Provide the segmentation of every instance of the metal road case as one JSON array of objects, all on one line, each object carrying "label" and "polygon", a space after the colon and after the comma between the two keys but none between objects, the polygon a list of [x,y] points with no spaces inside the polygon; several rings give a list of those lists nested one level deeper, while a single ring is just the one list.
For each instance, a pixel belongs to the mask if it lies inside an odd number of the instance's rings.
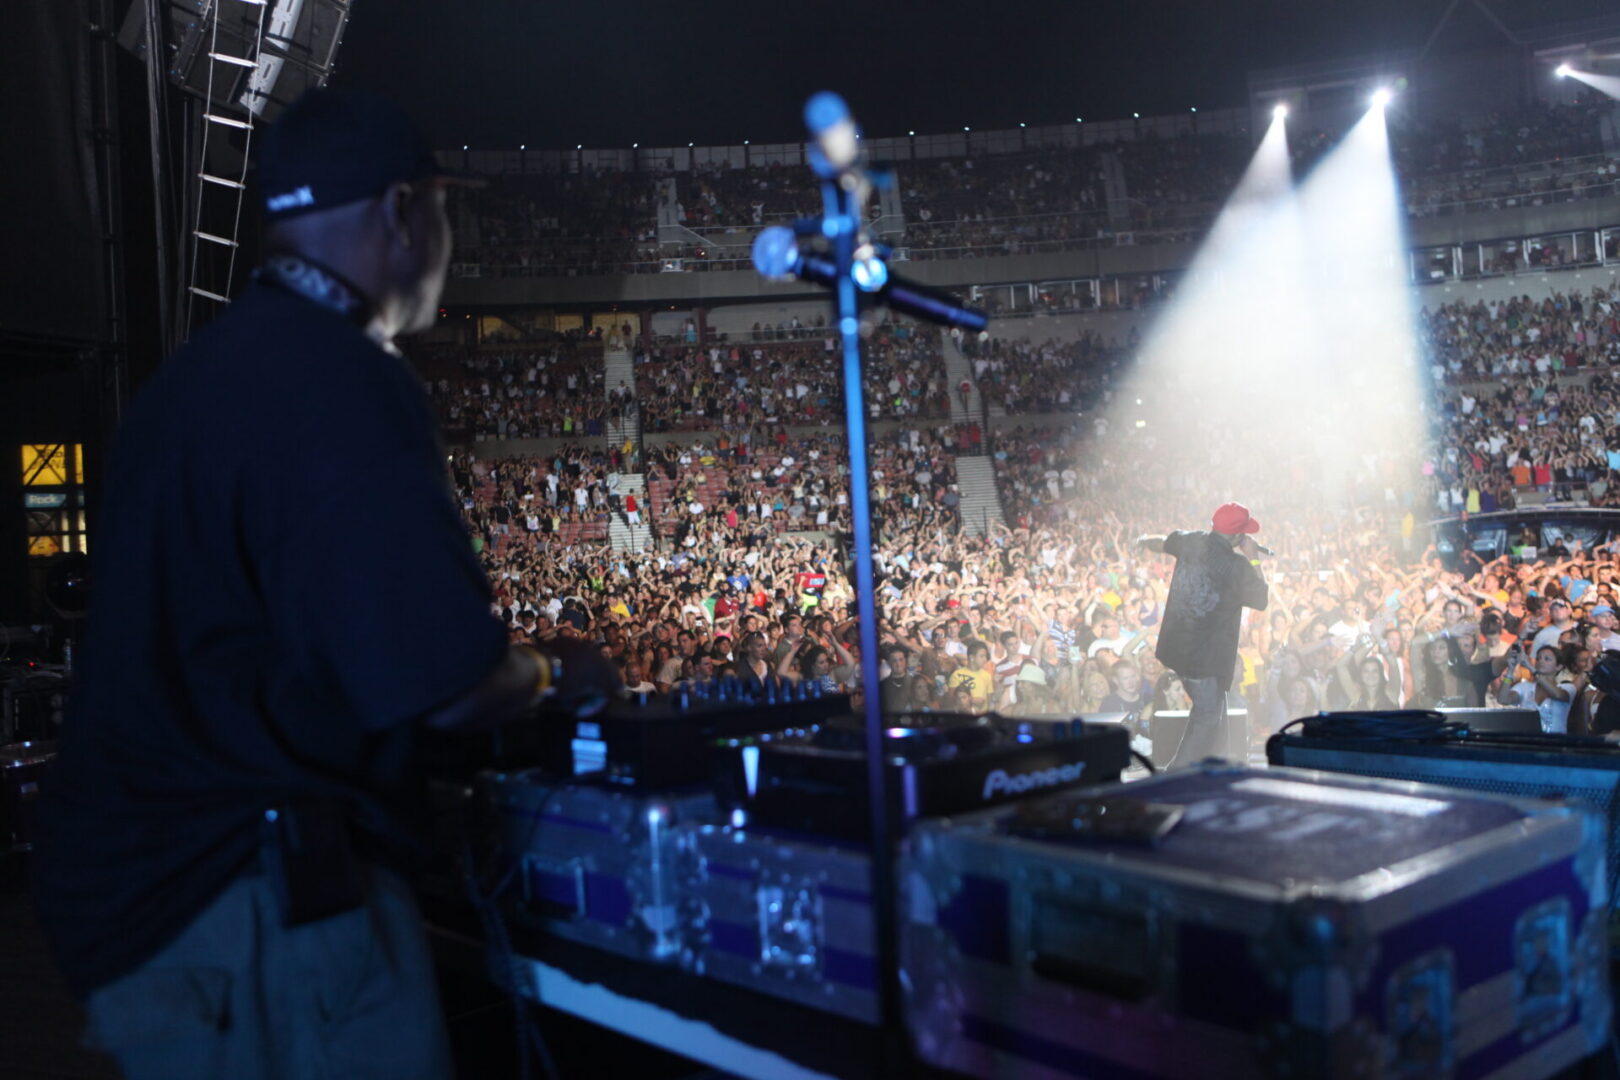
[{"label": "metal road case", "polygon": [[1620,937],[1620,914],[1617,876],[1620,872],[1620,750],[1602,740],[1551,735],[1487,735],[1440,741],[1408,739],[1377,740],[1341,738],[1292,734],[1272,736],[1266,747],[1271,764],[1441,785],[1479,792],[1523,798],[1567,799],[1587,805],[1604,818],[1611,947]]},{"label": "metal road case", "polygon": [[493,816],[498,866],[517,874],[518,919],[538,923],[553,934],[627,956],[665,962],[679,961],[684,947],[683,924],[690,921],[679,911],[677,857],[673,828],[680,821],[717,821],[719,812],[713,795],[708,791],[652,792],[620,788],[604,783],[566,780],[533,769],[517,772],[486,772],[479,776],[480,789]]},{"label": "metal road case", "polygon": [[878,978],[870,887],[870,859],[865,849],[802,840],[730,827],[687,825],[677,829],[688,856],[685,890],[698,914],[694,927],[692,969],[708,976],[866,1023],[878,1022]]},{"label": "metal road case", "polygon": [[1461,793],[1452,789],[1285,769],[1256,770],[1214,765],[1056,798],[1137,800],[1180,809],[1181,821],[1154,847],[1121,841],[1030,839],[1014,834],[1019,815],[1005,810],[916,826],[902,864],[902,951],[909,1026],[922,1059],[975,1076],[1227,1078],[1242,1077],[1381,1077],[1387,1080],[1547,1076],[1599,1050],[1609,1038],[1603,823],[1585,809]]}]

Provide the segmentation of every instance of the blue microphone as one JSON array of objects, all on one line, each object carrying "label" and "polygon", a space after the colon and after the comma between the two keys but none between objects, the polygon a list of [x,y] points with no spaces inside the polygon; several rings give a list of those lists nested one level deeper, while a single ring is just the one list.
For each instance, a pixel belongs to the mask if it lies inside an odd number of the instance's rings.
[{"label": "blue microphone", "polygon": [[824,178],[832,178],[855,169],[859,161],[859,133],[846,103],[838,94],[828,91],[815,93],[807,102],[804,117],[807,128],[814,141],[808,148],[807,159],[815,173]]},{"label": "blue microphone", "polygon": [[[889,273],[886,264],[875,258],[855,263],[854,278],[861,289],[877,296],[891,308],[927,321],[974,331],[986,330],[988,319],[984,313],[964,307],[945,294],[907,282]],[[763,229],[756,237],[752,250],[754,266],[764,277],[774,280],[802,279],[830,286],[836,285],[838,274],[834,262],[826,257],[802,252],[792,229],[780,225]]]}]

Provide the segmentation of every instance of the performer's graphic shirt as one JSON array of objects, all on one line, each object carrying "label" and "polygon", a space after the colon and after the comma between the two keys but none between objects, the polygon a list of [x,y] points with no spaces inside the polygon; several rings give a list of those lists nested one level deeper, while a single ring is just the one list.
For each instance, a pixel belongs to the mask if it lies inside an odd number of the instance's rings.
[{"label": "performer's graphic shirt", "polygon": [[1178,560],[1167,599],[1156,656],[1184,678],[1215,677],[1224,691],[1230,686],[1236,660],[1242,608],[1265,609],[1269,590],[1257,569],[1231,547],[1227,537],[1206,531],[1177,531],[1166,537],[1164,550]]}]

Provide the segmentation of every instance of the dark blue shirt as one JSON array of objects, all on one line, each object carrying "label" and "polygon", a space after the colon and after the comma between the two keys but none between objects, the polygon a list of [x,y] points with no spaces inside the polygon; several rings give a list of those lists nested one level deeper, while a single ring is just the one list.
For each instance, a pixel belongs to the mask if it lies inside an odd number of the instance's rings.
[{"label": "dark blue shirt", "polygon": [[81,994],[132,970],[179,933],[232,878],[254,862],[263,810],[304,794],[330,794],[349,806],[363,837],[398,840],[408,835],[420,800],[415,767],[415,719],[466,692],[494,668],[506,648],[503,628],[491,615],[489,589],[448,488],[445,460],[423,387],[409,368],[340,315],[284,291],[253,287],[163,367],[138,398],[119,433],[93,535],[94,596],[59,759],[42,797],[35,891],[42,922],[68,982]]}]

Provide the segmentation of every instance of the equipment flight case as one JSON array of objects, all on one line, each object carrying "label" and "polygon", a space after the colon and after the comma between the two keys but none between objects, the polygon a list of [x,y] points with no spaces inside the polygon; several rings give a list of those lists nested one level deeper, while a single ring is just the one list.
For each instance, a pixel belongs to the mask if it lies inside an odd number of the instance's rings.
[{"label": "equipment flight case", "polygon": [[[691,967],[705,975],[867,1024],[878,1023],[880,982],[867,845],[864,734],[858,726],[833,723],[808,736],[735,747],[744,779],[731,825],[689,820],[676,828],[683,876],[681,894],[692,900]],[[998,805],[1044,791],[1062,790],[1117,780],[1129,760],[1129,734],[1119,725],[1070,720],[1020,721],[994,715],[913,714],[892,716],[883,736],[897,833],[931,816]]]},{"label": "equipment flight case", "polygon": [[[901,866],[901,946],[909,1025],[921,1059],[977,1077],[1160,1077],[1181,1080],[1275,1077],[1456,1078],[1551,1075],[1602,1050],[1609,1038],[1610,1000],[1606,966],[1607,881],[1603,822],[1582,807],[1470,795],[1453,789],[1280,768],[1259,770],[1208,763],[1188,771],[1056,796],[1039,804],[916,824]],[[1123,816],[1127,828],[1107,827],[1109,815]]]},{"label": "equipment flight case", "polygon": [[[1620,943],[1620,914],[1617,877],[1620,873],[1620,747],[1599,739],[1545,734],[1506,734],[1472,731],[1464,737],[1436,739],[1392,738],[1388,739],[1314,734],[1310,725],[1303,726],[1269,739],[1266,753],[1271,764],[1433,784],[1477,792],[1515,797],[1573,801],[1589,807],[1604,820],[1611,945]],[[1338,714],[1328,719],[1351,719],[1355,714]]]},{"label": "equipment flight case", "polygon": [[681,962],[690,916],[682,911],[675,826],[688,821],[715,822],[719,813],[713,793],[703,789],[653,792],[618,786],[601,780],[577,780],[532,769],[512,772],[490,771],[478,777],[482,804],[492,820],[498,879],[510,882],[508,908],[515,908],[514,920],[568,939],[635,958],[664,963]]}]

